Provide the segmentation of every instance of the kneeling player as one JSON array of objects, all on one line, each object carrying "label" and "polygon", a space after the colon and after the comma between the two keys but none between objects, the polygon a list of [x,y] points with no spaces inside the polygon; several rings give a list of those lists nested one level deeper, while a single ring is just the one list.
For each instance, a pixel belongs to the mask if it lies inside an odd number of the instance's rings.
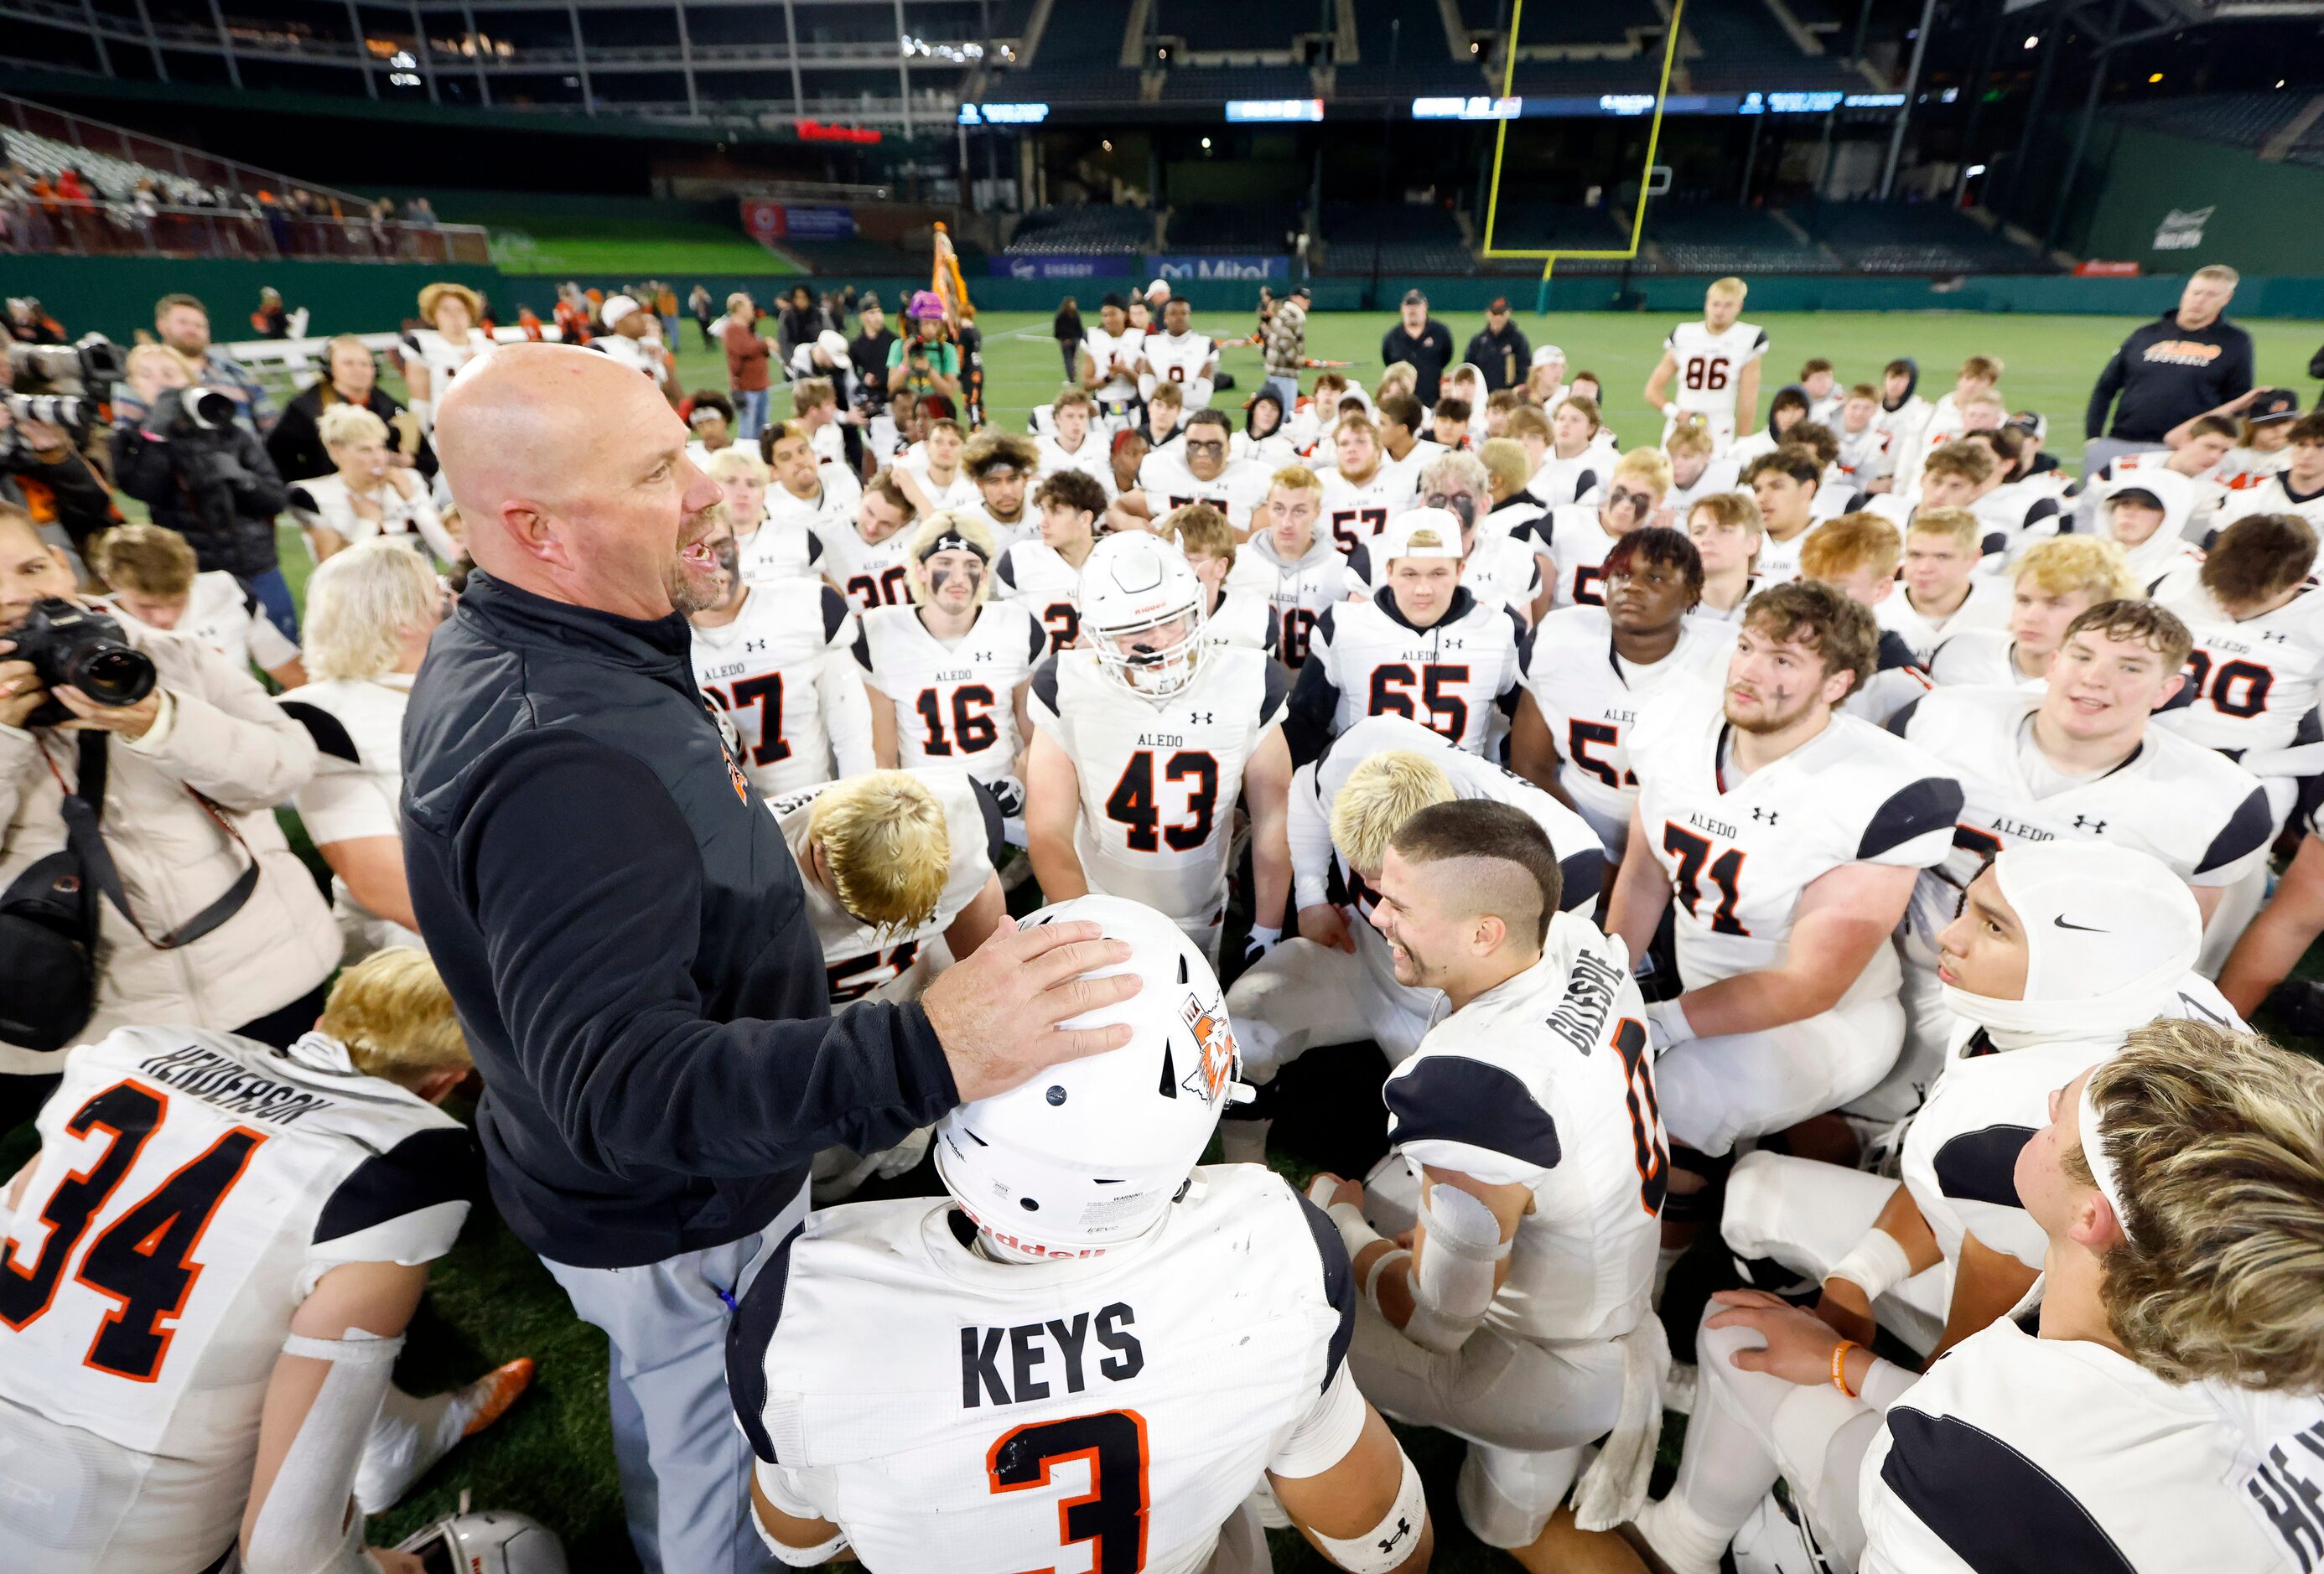
[{"label": "kneeling player", "polygon": [[[1300,934],[1275,949],[1237,980],[1231,995],[1250,1079],[1262,1086],[1309,1047],[1373,1039],[1394,1066],[1412,1054],[1441,1003],[1435,991],[1398,983],[1387,944],[1371,924],[1383,857],[1392,837],[1415,814],[1435,803],[1480,799],[1515,805],[1542,828],[1561,864],[1564,907],[1588,916],[1602,893],[1604,858],[1600,842],[1581,817],[1548,792],[1453,746],[1430,730],[1398,716],[1378,716],[1360,721],[1292,778],[1288,833]],[[1262,1117],[1229,1115],[1222,1129],[1230,1159],[1262,1158],[1268,1121]]]},{"label": "kneeling player", "polygon": [[1136,532],[1102,539],[1084,564],[1080,612],[1088,647],[1051,656],[1033,677],[1033,733],[1027,767],[1028,854],[1043,892],[1058,900],[1096,891],[1139,899],[1168,914],[1215,957],[1231,860],[1231,820],[1239,796],[1249,805],[1253,866],[1253,939],[1260,948],[1275,942],[1289,893],[1290,866],[1283,821],[1292,765],[1281,732],[1287,686],[1282,668],[1261,651],[1204,640],[1204,587],[1176,547]]},{"label": "kneeling player", "polygon": [[[1649,1302],[1667,1159],[1642,1003],[1622,948],[1576,912],[1560,912],[1560,865],[1536,824],[1508,805],[1463,800],[1416,814],[1388,844],[1374,923],[1387,938],[1399,983],[1444,991],[1453,1009],[1385,1083],[1392,1153],[1366,1188],[1319,1175],[1310,1193],[1328,1200],[1364,1293],[1349,1357],[1363,1389],[1391,1417],[1445,1428],[1471,1441],[1458,1490],[1464,1522],[1486,1543],[1517,1550],[1535,1541],[1574,1480],[1587,1444],[1611,1431],[1582,1496],[1617,1523],[1642,1500],[1661,1418],[1661,1379],[1668,1354]],[[1408,1251],[1374,1232],[1411,1225]],[[1416,1215],[1395,1210],[1397,1194],[1416,1201]]]},{"label": "kneeling player", "polygon": [[1642,953],[1676,896],[1676,962],[1686,992],[1654,1006],[1665,1119],[1693,1159],[1674,1180],[1674,1248],[1695,1223],[1677,1199],[1699,1195],[1713,1164],[1740,1138],[1774,1132],[1842,1105],[1874,1086],[1895,1062],[1904,1035],[1900,971],[1889,936],[1905,912],[1918,872],[1947,856],[1962,790],[1934,758],[1837,709],[1873,669],[1878,632],[1869,612],[1822,584],[1794,582],[1761,592],[1746,611],[1723,692],[1689,686],[1650,700],[1628,734],[1629,756],[1640,789],[1609,916],[1613,931]]},{"label": "kneeling player", "polygon": [[[820,1564],[849,1548],[870,1568],[999,1574],[1082,1560],[1093,1570],[1265,1570],[1268,1556],[1247,1500],[1264,1479],[1303,1533],[1334,1565],[1363,1574],[1415,1574],[1428,1564],[1433,1540],[1417,1472],[1361,1396],[1343,1362],[1357,1292],[1342,1244],[1324,1218],[1260,1166],[1194,1167],[1235,1085],[1236,1045],[1217,984],[1201,953],[1162,915],[1120,898],[1090,897],[1045,910],[1027,922],[1093,918],[1127,948],[1139,994],[1076,1018],[1077,1026],[1130,1025],[1128,1046],[1053,1067],[1016,1090],[954,1109],[939,1128],[936,1165],[950,1198],[854,1204],[816,1214],[783,1243],[741,1304],[728,1346],[730,1391],[758,1459],[752,1495],[761,1535],[788,1565]],[[1063,975],[1094,965],[1102,945],[1080,943],[1054,953]]]},{"label": "kneeling player", "polygon": [[[431,1262],[449,1251],[468,1213],[478,1167],[470,1135],[435,1108],[472,1069],[448,995],[422,953],[391,947],[340,975],[314,1032],[282,1052],[233,1034],[128,1026],[72,1052],[40,1119],[41,1150],[7,1188],[0,1278],[0,1502],[5,1500],[8,1568],[57,1574],[182,1574],[230,1559],[237,1540],[245,1570],[417,1569],[417,1561],[364,1549],[363,1517],[351,1509],[362,1459]],[[493,1391],[465,1418],[471,1432],[498,1415],[530,1379],[530,1361],[494,1373]],[[403,1463],[411,1480],[449,1445]]]}]

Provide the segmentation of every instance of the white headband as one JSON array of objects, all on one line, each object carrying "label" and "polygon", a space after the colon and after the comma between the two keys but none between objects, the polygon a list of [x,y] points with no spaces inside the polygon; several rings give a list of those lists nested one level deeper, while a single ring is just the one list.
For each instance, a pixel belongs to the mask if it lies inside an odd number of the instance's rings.
[{"label": "white headband", "polygon": [[2078,1123],[2084,1161],[2092,1176],[2095,1186],[2108,1203],[2126,1241],[2132,1240],[2128,1213],[2116,1172],[2103,1145],[2098,1113],[2090,1091],[2090,1081],[2086,1079],[2079,1101]]}]

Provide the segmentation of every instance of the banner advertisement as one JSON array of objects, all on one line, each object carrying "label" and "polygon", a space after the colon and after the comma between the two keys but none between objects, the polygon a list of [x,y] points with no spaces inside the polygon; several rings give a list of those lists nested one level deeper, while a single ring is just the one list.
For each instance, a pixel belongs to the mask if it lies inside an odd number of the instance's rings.
[{"label": "banner advertisement", "polygon": [[1148,256],[1148,272],[1164,280],[1284,280],[1289,278],[1289,259],[1283,255],[1222,255],[1160,254]]},{"label": "banner advertisement", "polygon": [[743,226],[753,238],[765,242],[791,238],[805,240],[855,239],[857,232],[853,210],[840,207],[803,207],[757,198],[743,198],[741,205]]},{"label": "banner advertisement", "polygon": [[1130,276],[1133,270],[1133,258],[1128,255],[1056,254],[1031,256],[991,255],[988,269],[991,277],[1021,280],[1085,279]]}]

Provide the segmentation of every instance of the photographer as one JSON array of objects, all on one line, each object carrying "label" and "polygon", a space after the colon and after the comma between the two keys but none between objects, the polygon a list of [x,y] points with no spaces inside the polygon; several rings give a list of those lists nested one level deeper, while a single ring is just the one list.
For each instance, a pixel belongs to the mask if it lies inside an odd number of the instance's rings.
[{"label": "photographer", "polygon": [[[317,749],[306,731],[269,700],[254,678],[201,643],[126,621],[105,632],[131,649],[88,662],[86,640],[50,621],[73,612],[74,579],[60,553],[42,542],[23,511],[0,506],[0,907],[23,900],[28,867],[73,848],[96,914],[91,962],[93,1016],[77,1029],[66,1023],[64,1042],[89,1042],[124,1024],[162,1022],[236,1031],[281,1047],[312,1026],[340,950],[337,930],[310,874],[288,847],[271,809],[301,787],[316,770]],[[89,858],[92,836],[67,833],[65,795],[87,791],[101,802],[100,846],[118,879],[107,880]],[[13,1012],[54,978],[18,979],[7,969],[26,965],[25,955],[0,953],[0,1008]],[[87,692],[100,677],[122,685],[147,664],[151,689],[130,704],[106,704]],[[17,1043],[0,1043],[0,1072],[44,1073],[58,1068]],[[79,686],[57,682],[60,672],[94,668]]]},{"label": "photographer", "polygon": [[290,401],[267,438],[267,452],[286,483],[331,473],[334,468],[317,428],[324,410],[343,404],[366,409],[384,422],[392,437],[387,456],[392,466],[416,470],[420,476],[432,480],[438,470],[437,459],[415,417],[377,384],[377,367],[373,354],[357,335],[337,335],[327,343],[325,375]]},{"label": "photographer", "polygon": [[114,450],[117,481],[124,491],[150,507],[153,521],[177,530],[194,547],[201,569],[232,573],[256,594],[285,637],[297,640],[297,620],[276,554],[274,517],[288,505],[287,491],[256,436],[233,422],[224,401],[206,397],[217,391],[192,388],[182,361],[163,346],[139,346],[129,357],[129,381],[147,410],[142,419],[124,419],[115,428]]},{"label": "photographer", "polygon": [[44,421],[15,419],[5,401],[0,401],[0,501],[19,503],[38,521],[60,526],[83,560],[88,559],[90,538],[114,523],[116,517],[110,493],[102,477],[73,445],[65,427]]}]

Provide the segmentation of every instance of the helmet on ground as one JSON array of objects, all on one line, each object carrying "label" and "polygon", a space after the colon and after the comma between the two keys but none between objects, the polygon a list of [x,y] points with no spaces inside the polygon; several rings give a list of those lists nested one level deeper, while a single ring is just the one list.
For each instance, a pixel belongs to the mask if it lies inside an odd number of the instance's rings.
[{"label": "helmet on ground", "polygon": [[[1169,697],[1190,686],[1197,675],[1206,649],[1203,639],[1207,598],[1200,580],[1176,545],[1141,531],[1124,531],[1099,539],[1084,561],[1079,580],[1082,624],[1103,669],[1124,687],[1147,697]],[[1166,632],[1176,623],[1175,639]]]},{"label": "helmet on ground", "polygon": [[525,1515],[506,1511],[467,1511],[464,1492],[461,1512],[434,1523],[399,1544],[396,1550],[419,1556],[428,1574],[568,1574],[568,1565],[559,1539],[540,1523]]},{"label": "helmet on ground", "polygon": [[1181,1193],[1235,1087],[1240,1058],[1218,982],[1204,954],[1167,916],[1125,898],[1093,894],[1045,908],[1022,921],[1024,926],[1089,919],[1132,948],[1130,961],[1087,976],[1135,972],[1144,985],[1132,998],[1074,1018],[1063,1026],[1077,1028],[1128,1023],[1136,1036],[1124,1048],[1050,1067],[1007,1092],[954,1109],[939,1126],[935,1143],[937,1174],[968,1217],[1010,1246],[1048,1257],[1092,1255],[1144,1235]]}]

